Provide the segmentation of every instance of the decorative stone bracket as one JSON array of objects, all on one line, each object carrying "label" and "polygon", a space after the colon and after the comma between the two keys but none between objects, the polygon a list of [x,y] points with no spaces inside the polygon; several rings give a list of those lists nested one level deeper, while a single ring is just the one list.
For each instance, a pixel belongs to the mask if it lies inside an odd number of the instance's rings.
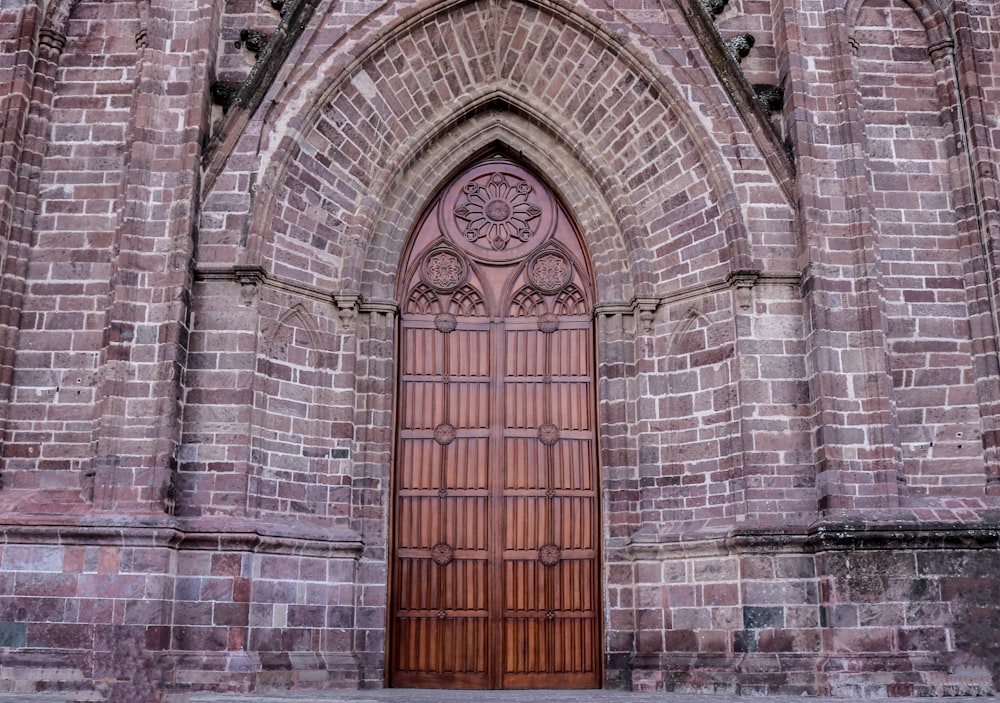
[{"label": "decorative stone bracket", "polygon": [[727,278],[729,285],[735,289],[735,297],[737,305],[740,310],[745,312],[751,310],[753,299],[753,288],[757,283],[761,275],[760,271],[752,270],[739,270],[731,272]]},{"label": "decorative stone bracket", "polygon": [[261,283],[266,277],[264,270],[258,266],[236,266],[233,270],[234,275],[241,288],[240,293],[242,305],[251,305]]},{"label": "decorative stone bracket", "polygon": [[361,304],[361,298],[360,294],[354,293],[333,294],[334,302],[338,308],[342,329],[346,331],[352,330],[353,321]]},{"label": "decorative stone bracket", "polygon": [[659,298],[647,298],[635,298],[632,302],[632,308],[636,314],[640,329],[645,334],[651,334],[653,329],[653,324],[655,313],[661,302]]}]

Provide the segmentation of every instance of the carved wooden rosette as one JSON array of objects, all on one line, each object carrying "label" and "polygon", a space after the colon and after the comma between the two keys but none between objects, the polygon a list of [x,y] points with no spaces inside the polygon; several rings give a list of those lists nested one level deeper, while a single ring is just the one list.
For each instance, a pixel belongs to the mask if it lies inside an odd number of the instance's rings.
[{"label": "carved wooden rosette", "polygon": [[554,294],[563,289],[570,281],[573,275],[573,266],[562,254],[552,251],[546,251],[534,257],[529,263],[527,269],[528,277],[532,284],[540,291],[547,294]]},{"label": "carved wooden rosette", "polygon": [[453,332],[457,326],[457,319],[453,314],[445,312],[446,313],[439,313],[435,316],[434,323],[435,328],[440,332],[447,334]]},{"label": "carved wooden rosette", "polygon": [[450,249],[441,247],[429,253],[424,259],[421,272],[423,281],[432,289],[439,293],[447,293],[455,290],[465,282],[468,274],[468,267],[463,257]]},{"label": "carved wooden rosette", "polygon": [[562,551],[558,545],[551,543],[547,543],[538,548],[538,560],[543,566],[550,567],[554,566],[559,563],[562,558]]},{"label": "carved wooden rosette", "polygon": [[439,542],[434,544],[431,550],[431,557],[433,562],[439,566],[446,566],[454,560],[455,554],[455,548],[446,542]]},{"label": "carved wooden rosette", "polygon": [[440,424],[435,427],[433,435],[434,441],[443,446],[446,446],[455,441],[457,435],[455,426],[446,422]]}]

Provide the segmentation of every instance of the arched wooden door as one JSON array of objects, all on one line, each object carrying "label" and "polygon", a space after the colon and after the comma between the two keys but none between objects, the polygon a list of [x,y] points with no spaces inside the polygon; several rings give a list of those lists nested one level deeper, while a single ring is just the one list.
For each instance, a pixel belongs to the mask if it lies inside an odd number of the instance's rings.
[{"label": "arched wooden door", "polygon": [[498,155],[475,164],[451,182],[428,209],[411,238],[401,271],[400,298],[402,306],[390,604],[389,683],[394,686],[473,688],[593,688],[601,684],[599,489],[596,466],[592,278],[588,259],[573,224],[550,191],[531,172]]}]

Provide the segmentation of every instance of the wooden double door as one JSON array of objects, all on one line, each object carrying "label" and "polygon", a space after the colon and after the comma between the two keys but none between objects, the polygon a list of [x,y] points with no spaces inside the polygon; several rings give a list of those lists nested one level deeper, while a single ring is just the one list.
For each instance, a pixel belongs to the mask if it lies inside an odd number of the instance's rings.
[{"label": "wooden double door", "polygon": [[574,226],[549,190],[532,173],[497,155],[467,169],[439,194],[411,237],[401,278],[400,372],[395,460],[389,642],[389,685],[397,686],[469,688],[592,688],[601,685],[601,578],[599,536],[599,488],[596,467],[592,280],[588,260]]}]

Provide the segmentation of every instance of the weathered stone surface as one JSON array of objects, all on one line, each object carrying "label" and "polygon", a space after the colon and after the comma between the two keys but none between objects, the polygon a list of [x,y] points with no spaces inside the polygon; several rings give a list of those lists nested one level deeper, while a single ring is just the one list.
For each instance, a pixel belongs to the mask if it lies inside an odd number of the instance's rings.
[{"label": "weathered stone surface", "polygon": [[[0,17],[0,690],[70,691],[87,700],[144,701],[169,692],[384,686],[390,550],[399,376],[410,371],[398,352],[399,266],[427,203],[470,161],[495,149],[539,172],[576,220],[595,282],[593,392],[602,498],[604,675],[607,686],[648,691],[910,696],[995,694],[1000,684],[1000,363],[997,352],[1000,106],[1000,4],[890,0],[814,5],[803,0],[743,1],[370,3],[51,0],[3,3]],[[462,432],[442,420],[438,448],[461,445]],[[231,86],[228,111],[213,102],[213,86]],[[546,438],[571,436],[573,427],[546,426]],[[546,316],[547,338],[565,333]]]}]

